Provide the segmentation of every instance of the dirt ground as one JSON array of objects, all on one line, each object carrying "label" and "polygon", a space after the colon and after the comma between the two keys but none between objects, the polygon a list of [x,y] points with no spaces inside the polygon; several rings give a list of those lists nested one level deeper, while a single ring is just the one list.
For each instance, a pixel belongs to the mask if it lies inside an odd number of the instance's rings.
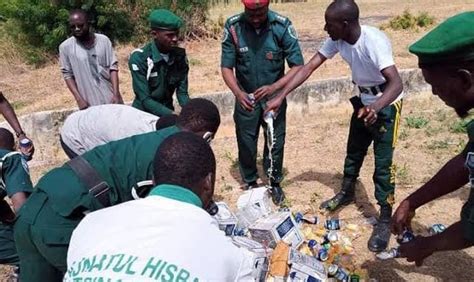
[{"label": "dirt ground", "polygon": [[[288,204],[293,211],[309,212],[315,214],[321,201],[330,197],[340,188],[351,106],[347,102],[336,106],[320,106],[312,109],[310,114],[303,116],[299,112],[290,110],[288,119],[284,166],[286,173],[285,179],[282,183],[288,199]],[[425,93],[405,98],[399,140],[394,160],[396,166],[397,186],[395,207],[404,198],[423,184],[442,167],[445,162],[462,150],[467,139],[456,115],[434,96]],[[382,281],[430,281],[447,280],[470,281],[474,276],[474,247],[463,251],[448,252],[436,254],[426,260],[424,266],[417,267],[402,260],[380,261],[367,249],[366,244],[371,232],[371,226],[364,223],[366,217],[377,215],[378,209],[373,194],[373,184],[371,178],[373,171],[373,154],[370,149],[363,168],[357,188],[357,200],[355,205],[351,205],[329,216],[340,218],[343,224],[350,223],[360,224],[361,236],[353,241],[355,249],[354,259],[357,266],[366,269],[369,277]],[[238,197],[241,193],[241,183],[237,165],[237,148],[233,123],[229,116],[224,116],[222,125],[212,145],[217,161],[216,199],[225,201],[233,208]],[[414,229],[417,234],[427,234],[428,227],[436,223],[448,225],[459,220],[460,209],[468,196],[469,187],[464,187],[458,191],[419,209],[414,221]],[[65,162],[65,157],[48,163],[40,162],[30,168],[34,182],[49,169]],[[263,144],[260,137],[260,155]],[[393,237],[390,245],[396,245]]]}]

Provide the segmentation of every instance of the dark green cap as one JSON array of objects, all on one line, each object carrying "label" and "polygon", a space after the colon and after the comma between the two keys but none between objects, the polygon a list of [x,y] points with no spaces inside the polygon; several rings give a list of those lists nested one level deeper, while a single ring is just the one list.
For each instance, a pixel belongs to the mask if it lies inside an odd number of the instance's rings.
[{"label": "dark green cap", "polygon": [[454,64],[466,61],[474,60],[474,11],[462,13],[447,19],[423,37],[409,47],[410,52],[418,56],[420,66],[427,66],[439,64]]},{"label": "dark green cap", "polygon": [[176,30],[182,27],[183,23],[182,19],[170,11],[165,9],[156,9],[151,12],[151,13],[149,17],[150,25],[152,29]]}]

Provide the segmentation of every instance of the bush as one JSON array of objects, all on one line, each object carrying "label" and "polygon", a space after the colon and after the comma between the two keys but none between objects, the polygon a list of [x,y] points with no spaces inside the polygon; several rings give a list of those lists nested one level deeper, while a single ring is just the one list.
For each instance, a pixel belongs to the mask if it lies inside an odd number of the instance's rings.
[{"label": "bush", "polygon": [[417,16],[412,14],[407,10],[405,10],[402,15],[397,16],[391,19],[388,24],[382,26],[383,29],[388,28],[395,30],[400,30],[415,29],[419,27],[426,27],[432,25],[434,22],[434,17],[429,15],[427,12],[422,12]]},{"label": "bush", "polygon": [[183,36],[187,38],[197,38],[205,36],[215,37],[220,32],[220,28],[214,24],[209,27],[208,16],[209,0],[68,0],[12,0],[0,2],[0,18],[7,20],[3,25],[8,34],[20,48],[28,62],[38,64],[47,59],[49,55],[57,54],[59,44],[66,39],[69,33],[68,20],[70,10],[80,8],[86,10],[89,14],[93,30],[107,35],[114,42],[121,42],[126,43],[136,41],[145,42],[149,37],[149,26],[147,18],[151,10],[158,8],[166,8],[171,10],[182,17],[186,25],[183,29]]}]

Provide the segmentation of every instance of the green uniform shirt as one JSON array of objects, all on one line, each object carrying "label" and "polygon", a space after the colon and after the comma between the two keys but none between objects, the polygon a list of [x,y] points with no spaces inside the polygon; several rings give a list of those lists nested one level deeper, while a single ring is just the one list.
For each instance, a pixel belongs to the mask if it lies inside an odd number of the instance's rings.
[{"label": "green uniform shirt", "polygon": [[470,121],[467,126],[467,130],[469,138],[469,142],[466,147],[467,151],[466,165],[470,172],[469,181],[471,186],[470,191],[469,197],[467,201],[464,205],[461,212],[461,223],[463,227],[464,236],[468,241],[474,242],[474,121]]},{"label": "green uniform shirt", "polygon": [[236,77],[241,89],[248,93],[252,93],[261,86],[272,84],[284,76],[285,64],[285,58],[290,68],[296,65],[303,65],[304,61],[300,48],[296,32],[290,20],[272,11],[269,11],[267,24],[260,30],[258,34],[254,27],[250,25],[244,12],[229,18],[225,25],[222,44],[221,67],[230,68],[235,68],[236,72]]},{"label": "green uniform shirt", "polygon": [[[24,192],[31,193],[33,190],[33,188],[29,173],[28,165],[25,159],[19,154],[13,154],[5,158],[2,165],[2,169],[1,174],[5,187],[0,187],[0,196],[2,199],[7,195],[10,197],[15,194],[19,192]],[[4,158],[4,156],[12,151],[0,149],[0,158]]]},{"label": "green uniform shirt", "polygon": [[[113,205],[133,199],[131,193],[132,186],[141,181],[152,179],[153,171],[153,160],[157,149],[162,142],[169,136],[181,130],[177,127],[173,126],[158,131],[134,136],[100,146],[82,155],[98,173],[110,186],[109,198],[111,205]],[[75,211],[82,211],[87,210],[92,211],[102,208],[99,202],[88,193],[88,191],[68,165],[64,165],[49,172],[40,179],[36,187],[47,194],[51,205],[55,212],[63,216],[69,216]]]},{"label": "green uniform shirt", "polygon": [[168,63],[159,51],[155,43],[151,42],[141,49],[137,49],[132,52],[129,61],[129,67],[132,77],[133,89],[135,94],[135,98],[132,105],[136,108],[158,116],[172,114],[174,110],[172,95],[176,91],[178,101],[181,107],[189,101],[188,88],[188,76],[189,68],[186,56],[185,49],[175,47],[169,54],[169,58]]}]

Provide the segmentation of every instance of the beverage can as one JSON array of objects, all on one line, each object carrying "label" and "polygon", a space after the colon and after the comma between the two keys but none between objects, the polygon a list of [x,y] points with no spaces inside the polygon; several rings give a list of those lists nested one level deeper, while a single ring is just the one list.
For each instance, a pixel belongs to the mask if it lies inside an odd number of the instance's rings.
[{"label": "beverage can", "polygon": [[398,236],[397,241],[400,245],[401,244],[409,242],[415,238],[414,234],[410,231],[409,230],[405,230],[402,234]]},{"label": "beverage can", "polygon": [[331,230],[339,230],[340,228],[340,223],[339,219],[329,219],[327,220],[325,225],[326,229]]},{"label": "beverage can", "polygon": [[[29,148],[33,145],[31,141],[27,138],[24,138],[20,140],[19,143],[20,148],[28,149]],[[21,151],[23,157],[26,161],[30,161],[32,158],[32,153],[28,153]]]},{"label": "beverage can", "polygon": [[322,248],[318,250],[318,256],[317,256],[319,260],[324,262],[324,261],[328,260],[329,255],[328,254],[327,250],[324,248]]},{"label": "beverage can", "polygon": [[248,99],[251,103],[253,106],[255,103],[255,95],[253,93],[249,93],[248,95]]},{"label": "beverage can", "polygon": [[435,224],[431,226],[429,230],[429,234],[433,236],[434,235],[441,233],[446,229],[446,226],[442,224]]}]

